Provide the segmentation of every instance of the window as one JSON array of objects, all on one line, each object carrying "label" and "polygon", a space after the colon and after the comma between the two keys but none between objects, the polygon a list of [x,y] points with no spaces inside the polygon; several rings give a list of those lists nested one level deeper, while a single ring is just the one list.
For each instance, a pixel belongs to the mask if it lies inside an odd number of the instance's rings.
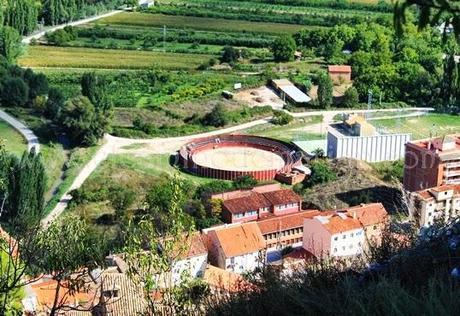
[{"label": "window", "polygon": [[376,225],[374,225],[373,228],[375,230],[377,230],[378,226]]},{"label": "window", "polygon": [[346,235],[344,233],[342,238],[345,239],[346,239]]},{"label": "window", "polygon": [[352,233],[351,232],[350,237],[353,237],[354,235],[354,233]]},{"label": "window", "polygon": [[230,259],[230,263],[232,266],[235,262],[235,259],[236,258],[232,257]]},{"label": "window", "polygon": [[102,293],[105,298],[117,298],[119,294],[119,293],[118,289],[113,289],[115,290],[106,290],[102,292],[104,293]]},{"label": "window", "polygon": [[337,251],[337,248],[334,248],[334,253],[338,252]]},{"label": "window", "polygon": [[244,217],[244,214],[242,213],[240,213],[233,216],[237,219]]},{"label": "window", "polygon": [[336,236],[335,238],[334,236],[334,241],[337,241],[338,240],[338,236]]}]

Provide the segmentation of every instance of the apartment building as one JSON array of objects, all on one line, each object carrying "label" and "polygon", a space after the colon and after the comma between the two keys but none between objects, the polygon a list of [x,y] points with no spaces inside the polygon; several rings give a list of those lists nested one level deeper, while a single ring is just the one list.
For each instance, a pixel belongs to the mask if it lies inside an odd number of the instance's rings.
[{"label": "apartment building", "polygon": [[412,192],[423,190],[444,185],[453,185],[460,184],[460,134],[455,135],[449,135],[442,137],[426,139],[412,142],[406,144],[404,175],[403,185],[405,189]]},{"label": "apartment building", "polygon": [[331,257],[349,257],[359,255],[363,253],[363,246],[365,242],[365,233],[362,225],[358,219],[352,217],[345,212],[324,212],[323,214],[312,217],[314,218],[304,220],[303,248],[318,258]]},{"label": "apartment building", "polygon": [[412,197],[411,218],[417,222],[422,227],[428,227],[437,224],[444,224],[457,217],[460,216],[460,185],[443,185],[441,186],[415,192],[413,192]]}]

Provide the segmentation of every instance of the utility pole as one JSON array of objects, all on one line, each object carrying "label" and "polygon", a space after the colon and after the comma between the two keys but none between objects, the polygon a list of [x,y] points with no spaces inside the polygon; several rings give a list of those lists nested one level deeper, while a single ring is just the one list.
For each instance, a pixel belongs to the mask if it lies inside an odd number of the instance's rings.
[{"label": "utility pole", "polygon": [[372,100],[373,94],[371,89],[369,89],[368,92],[368,101],[367,108],[368,112],[366,113],[365,118],[368,119],[368,116],[370,112],[369,111],[371,110],[372,104]]}]

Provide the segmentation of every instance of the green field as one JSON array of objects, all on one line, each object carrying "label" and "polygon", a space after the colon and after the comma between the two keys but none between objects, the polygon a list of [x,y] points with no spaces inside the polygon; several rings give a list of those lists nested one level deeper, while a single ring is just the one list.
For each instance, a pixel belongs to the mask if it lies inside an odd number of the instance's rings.
[{"label": "green field", "polygon": [[412,133],[412,140],[426,138],[430,136],[430,132],[434,136],[441,136],[454,133],[460,133],[460,116],[444,114],[429,114],[429,115],[413,118],[390,119],[380,120],[374,120],[370,122],[381,131],[395,133]]},{"label": "green field", "polygon": [[97,24],[142,26],[161,27],[165,26],[169,28],[181,29],[179,28],[211,31],[230,32],[239,32],[277,34],[294,33],[305,27],[301,25],[277,23],[239,21],[223,19],[182,16],[173,16],[158,14],[140,13],[137,12],[133,13],[122,13],[96,21]]},{"label": "green field", "polygon": [[0,121],[0,138],[3,142],[7,151],[15,154],[20,155],[27,149],[27,144],[24,138],[12,127],[7,123],[1,120]]},{"label": "green field", "polygon": [[145,69],[153,67],[155,65],[161,65],[161,68],[172,70],[190,70],[195,69],[203,63],[208,61],[213,55],[200,54],[198,55],[139,51],[104,49],[62,47],[42,46],[30,46],[27,51],[27,54],[20,58],[18,62],[20,66],[25,67],[77,68],[114,69]]}]

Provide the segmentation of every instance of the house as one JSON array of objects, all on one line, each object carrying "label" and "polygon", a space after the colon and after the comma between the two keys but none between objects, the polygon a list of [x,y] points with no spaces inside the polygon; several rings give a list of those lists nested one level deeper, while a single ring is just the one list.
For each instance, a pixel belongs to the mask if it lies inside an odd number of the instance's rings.
[{"label": "house", "polygon": [[364,230],[365,236],[365,249],[371,245],[376,245],[380,244],[381,240],[382,234],[386,228],[389,219],[387,211],[381,203],[372,203],[368,204],[362,204],[358,206],[351,207],[344,210],[341,212],[345,212],[351,217],[358,220],[361,224]]},{"label": "house", "polygon": [[240,275],[231,271],[226,270],[216,267],[212,265],[207,265],[203,278],[203,280],[208,286],[212,294],[216,295],[217,297],[222,296],[226,296],[252,287],[253,286]]},{"label": "house", "polygon": [[412,192],[419,191],[439,186],[453,184],[453,185],[460,184],[460,134],[455,135],[449,135],[442,137],[431,138],[412,142],[406,144],[404,172],[403,184],[405,189]]},{"label": "house", "polygon": [[155,5],[155,4],[154,0],[139,0],[138,3],[139,8],[143,9],[147,9]]},{"label": "house", "polygon": [[296,193],[289,189],[278,189],[271,191],[254,189],[237,195],[228,195],[231,197],[223,200],[222,207],[222,216],[226,223],[248,222],[271,216],[279,216],[293,213],[301,211],[301,198]]},{"label": "house", "polygon": [[326,212],[309,219],[304,219],[303,248],[318,258],[329,257],[352,257],[363,253],[363,246],[365,241],[364,230],[361,223],[357,219],[350,216],[345,212]]},{"label": "house", "polygon": [[295,86],[292,82],[287,79],[276,79],[270,81],[275,91],[284,102],[288,102],[297,105],[305,105],[311,101],[310,97]]},{"label": "house", "polygon": [[257,223],[253,222],[247,223],[238,223],[211,228],[203,230],[207,243],[209,258],[211,264],[220,268],[237,273],[251,272],[262,266],[265,260],[265,243]]},{"label": "house", "polygon": [[208,258],[208,250],[200,234],[198,233],[193,233],[184,240],[181,246],[185,246],[183,250],[178,256],[173,264],[172,271],[172,280],[173,284],[179,284],[183,277],[198,278],[202,278],[206,269]]},{"label": "house", "polygon": [[421,227],[428,227],[434,224],[444,224],[457,217],[460,216],[460,185],[442,185],[440,186],[411,193],[411,204],[412,204],[410,217]]},{"label": "house", "polygon": [[329,125],[327,136],[327,156],[332,159],[346,157],[372,162],[391,161],[398,160],[404,157],[405,148],[405,144],[410,141],[410,134],[379,134],[373,126],[366,121],[364,117],[356,115],[349,115],[344,117],[342,122]]},{"label": "house", "polygon": [[334,83],[339,83],[350,82],[351,80],[352,69],[351,66],[345,65],[329,65],[328,68],[328,72],[331,79]]},{"label": "house", "polygon": [[258,225],[266,244],[267,253],[278,250],[280,250],[288,246],[295,247],[302,247],[304,218],[311,218],[322,213],[318,211],[310,210],[308,211],[303,211],[292,214],[288,214],[283,216],[271,217],[257,221]]}]

